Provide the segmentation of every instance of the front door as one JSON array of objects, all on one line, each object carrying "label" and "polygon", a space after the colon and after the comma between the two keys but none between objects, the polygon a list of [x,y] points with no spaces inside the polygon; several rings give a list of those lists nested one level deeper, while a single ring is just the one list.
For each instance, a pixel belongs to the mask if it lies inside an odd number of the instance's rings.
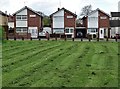
[{"label": "front door", "polygon": [[31,33],[31,37],[33,38],[37,38],[38,36],[38,31],[37,27],[29,27],[29,33]]},{"label": "front door", "polygon": [[99,33],[99,38],[103,39],[104,37],[104,28],[100,28]]}]

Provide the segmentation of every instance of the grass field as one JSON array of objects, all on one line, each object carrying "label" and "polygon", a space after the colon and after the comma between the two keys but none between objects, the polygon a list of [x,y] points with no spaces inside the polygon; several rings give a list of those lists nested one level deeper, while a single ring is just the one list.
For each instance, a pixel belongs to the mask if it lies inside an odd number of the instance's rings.
[{"label": "grass field", "polygon": [[2,35],[2,27],[0,25],[0,89],[2,86],[2,39],[1,41]]},{"label": "grass field", "polygon": [[60,41],[5,41],[3,44],[3,59],[2,63],[3,73],[3,79],[2,84],[3,82],[3,87],[9,86],[12,87],[16,87],[20,86],[25,87],[117,87],[118,85],[118,43],[112,42],[76,42],[68,41],[70,42]]}]

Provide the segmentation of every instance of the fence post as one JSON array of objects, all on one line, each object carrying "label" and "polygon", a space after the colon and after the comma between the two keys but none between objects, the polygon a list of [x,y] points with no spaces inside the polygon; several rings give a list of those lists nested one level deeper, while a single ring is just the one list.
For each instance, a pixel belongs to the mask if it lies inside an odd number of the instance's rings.
[{"label": "fence post", "polygon": [[57,42],[57,36],[55,34],[55,39]]},{"label": "fence post", "polygon": [[116,43],[117,41],[117,36],[115,39]]},{"label": "fence post", "polygon": [[65,42],[67,39],[66,38],[66,34],[65,37]]},{"label": "fence post", "polygon": [[108,37],[107,36],[106,41],[108,41]]},{"label": "fence post", "polygon": [[88,37],[90,43],[91,40],[90,37],[89,39]]},{"label": "fence post", "polygon": [[16,37],[14,37],[15,42],[16,41]]},{"label": "fence post", "polygon": [[83,41],[83,38],[81,36],[81,41]]},{"label": "fence post", "polygon": [[72,38],[72,41],[74,41],[74,38]]},{"label": "fence post", "polygon": [[8,36],[7,39],[8,40],[9,40]]},{"label": "fence post", "polygon": [[32,37],[30,39],[32,42]]},{"label": "fence post", "polygon": [[47,39],[49,42],[49,37]]},{"label": "fence post", "polygon": [[97,41],[99,41],[99,37],[98,36]]},{"label": "fence post", "polygon": [[39,36],[39,42],[41,40]]},{"label": "fence post", "polygon": [[22,40],[24,40],[24,37],[22,37]]}]

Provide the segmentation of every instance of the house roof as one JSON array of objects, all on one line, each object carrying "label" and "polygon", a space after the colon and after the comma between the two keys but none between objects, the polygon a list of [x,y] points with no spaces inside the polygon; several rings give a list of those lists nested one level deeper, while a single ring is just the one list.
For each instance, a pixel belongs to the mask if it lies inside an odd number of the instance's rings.
[{"label": "house roof", "polygon": [[9,16],[3,12],[0,10],[0,14],[4,16]]},{"label": "house roof", "polygon": [[111,16],[114,17],[120,17],[120,12],[111,12]]},{"label": "house roof", "polygon": [[59,9],[58,7],[59,10],[50,15],[50,17],[57,13],[58,12],[62,10],[63,10],[70,13],[71,14],[76,17],[78,16],[72,12],[68,10],[63,7],[64,8]]},{"label": "house roof", "polygon": [[105,12],[104,11],[99,9],[98,7],[97,9],[91,12],[88,16],[98,11],[99,11],[105,14],[109,17],[111,16]]},{"label": "house roof", "polygon": [[38,15],[43,17],[42,14],[26,6],[22,8],[13,14],[14,15],[15,15],[23,10],[27,9],[33,12]]},{"label": "house roof", "polygon": [[10,15],[8,17],[8,22],[14,22],[14,16]]}]

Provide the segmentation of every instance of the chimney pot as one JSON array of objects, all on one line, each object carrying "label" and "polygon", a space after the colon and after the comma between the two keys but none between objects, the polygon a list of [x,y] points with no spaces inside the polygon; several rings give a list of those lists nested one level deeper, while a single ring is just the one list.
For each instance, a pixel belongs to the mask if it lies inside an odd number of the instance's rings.
[{"label": "chimney pot", "polygon": [[58,12],[60,9],[61,8],[58,8]]}]

